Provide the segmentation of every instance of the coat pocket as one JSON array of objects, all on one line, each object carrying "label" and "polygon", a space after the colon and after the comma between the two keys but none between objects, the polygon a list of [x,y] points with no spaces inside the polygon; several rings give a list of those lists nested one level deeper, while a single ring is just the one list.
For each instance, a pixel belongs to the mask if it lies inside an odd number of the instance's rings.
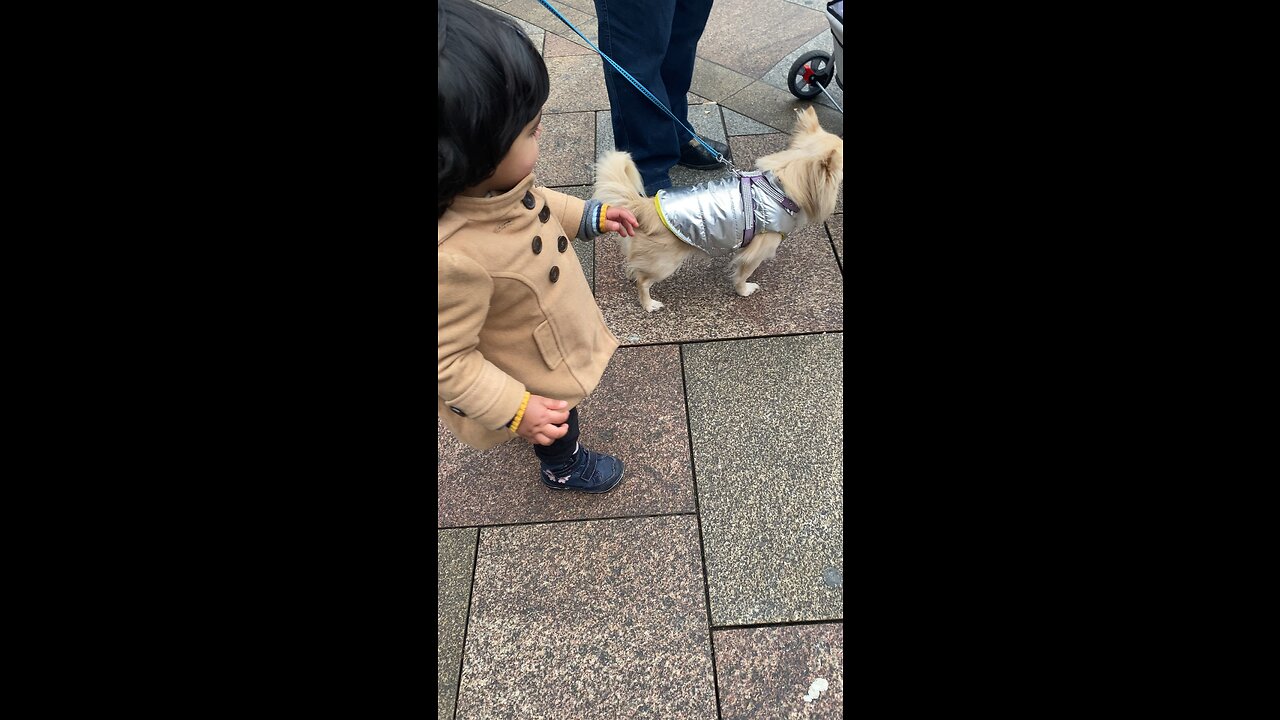
[{"label": "coat pocket", "polygon": [[564,361],[549,320],[546,320],[534,330],[534,338],[544,361],[549,369],[554,369]]}]

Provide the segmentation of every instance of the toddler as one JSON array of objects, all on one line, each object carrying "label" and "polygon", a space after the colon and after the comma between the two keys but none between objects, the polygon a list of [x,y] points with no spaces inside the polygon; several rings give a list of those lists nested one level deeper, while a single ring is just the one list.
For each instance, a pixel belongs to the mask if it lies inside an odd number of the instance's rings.
[{"label": "toddler", "polygon": [[438,13],[438,414],[453,434],[472,447],[483,450],[520,435],[532,444],[541,466],[541,479],[549,488],[597,493],[611,491],[622,479],[623,462],[579,445],[577,403],[595,388],[619,342],[606,326],[569,239],[593,239],[606,231],[633,235],[638,220],[629,211],[534,186],[532,172],[539,154],[541,108],[549,94],[549,78],[543,59],[517,24],[468,0],[439,0]]}]

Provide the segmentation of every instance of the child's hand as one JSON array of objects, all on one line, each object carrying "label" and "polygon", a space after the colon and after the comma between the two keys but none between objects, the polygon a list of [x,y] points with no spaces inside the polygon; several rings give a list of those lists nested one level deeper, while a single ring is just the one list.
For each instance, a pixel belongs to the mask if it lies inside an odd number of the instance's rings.
[{"label": "child's hand", "polygon": [[634,228],[638,227],[638,222],[634,215],[627,209],[613,206],[609,206],[606,212],[606,220],[605,225],[607,231],[614,232],[627,236],[634,236]]},{"label": "child's hand", "polygon": [[568,430],[567,422],[569,414],[567,402],[530,394],[526,409],[518,428],[516,434],[534,443],[546,446],[551,445],[555,440],[564,436]]}]

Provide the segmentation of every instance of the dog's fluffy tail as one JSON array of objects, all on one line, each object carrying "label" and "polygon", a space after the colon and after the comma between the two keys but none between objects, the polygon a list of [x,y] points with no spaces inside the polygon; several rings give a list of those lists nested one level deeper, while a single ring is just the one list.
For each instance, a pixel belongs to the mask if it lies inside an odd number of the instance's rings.
[{"label": "dog's fluffy tail", "polygon": [[[596,164],[596,179],[592,197],[605,203],[628,208],[640,218],[639,207],[646,202],[644,192],[643,181],[629,153],[620,151],[610,151],[601,156]],[[619,236],[619,244],[625,256],[630,254],[630,237]],[[628,267],[628,277],[634,272]]]},{"label": "dog's fluffy tail", "polygon": [[596,165],[596,179],[593,197],[609,204],[628,205],[642,201],[644,197],[643,181],[629,153],[618,151],[610,151],[601,156]]}]

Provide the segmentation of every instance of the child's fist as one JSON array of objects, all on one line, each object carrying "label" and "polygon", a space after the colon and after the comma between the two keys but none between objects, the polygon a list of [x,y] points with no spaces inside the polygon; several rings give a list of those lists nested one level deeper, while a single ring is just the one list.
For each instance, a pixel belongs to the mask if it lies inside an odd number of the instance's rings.
[{"label": "child's fist", "polygon": [[552,399],[531,394],[521,421],[515,433],[533,443],[548,446],[568,432],[567,422],[569,414],[566,401]]}]

